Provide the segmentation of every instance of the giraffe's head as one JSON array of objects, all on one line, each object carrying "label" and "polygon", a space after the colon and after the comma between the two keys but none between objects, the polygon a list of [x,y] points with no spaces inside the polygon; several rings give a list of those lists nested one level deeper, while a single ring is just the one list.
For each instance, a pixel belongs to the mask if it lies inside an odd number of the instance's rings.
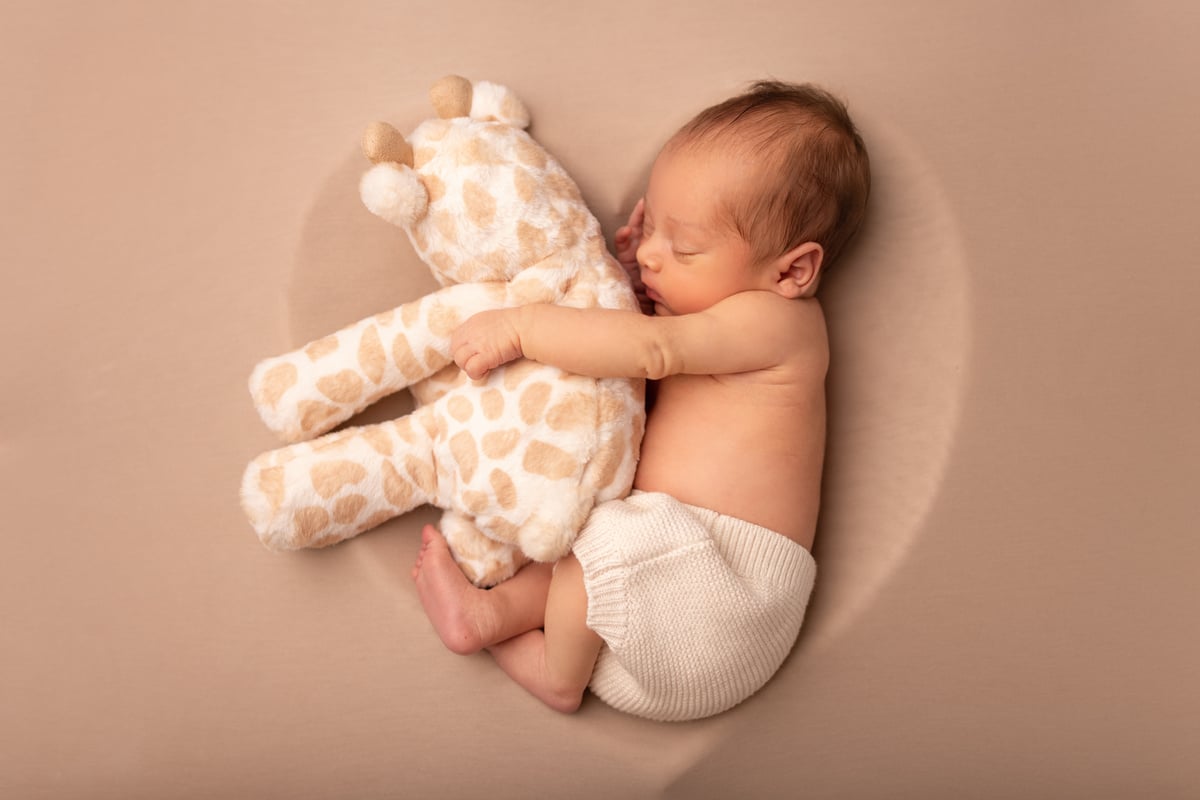
[{"label": "giraffe's head", "polygon": [[430,94],[437,117],[422,122],[407,138],[384,122],[370,126],[363,139],[364,152],[376,165],[365,174],[360,188],[364,204],[374,213],[406,230],[414,247],[442,284],[482,281],[510,280],[526,268],[575,245],[582,237],[598,234],[598,224],[586,208],[578,189],[559,164],[525,132],[530,117],[520,100],[507,88],[483,81],[473,83],[456,75],[437,81]]}]

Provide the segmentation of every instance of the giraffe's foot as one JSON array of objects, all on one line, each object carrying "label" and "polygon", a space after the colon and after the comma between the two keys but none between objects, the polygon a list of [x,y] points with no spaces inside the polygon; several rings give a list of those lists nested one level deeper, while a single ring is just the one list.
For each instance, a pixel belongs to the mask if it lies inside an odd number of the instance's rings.
[{"label": "giraffe's foot", "polygon": [[494,586],[515,574],[528,560],[517,547],[496,541],[483,534],[471,519],[455,511],[446,511],[441,520],[441,530],[461,570],[474,585],[481,587]]}]

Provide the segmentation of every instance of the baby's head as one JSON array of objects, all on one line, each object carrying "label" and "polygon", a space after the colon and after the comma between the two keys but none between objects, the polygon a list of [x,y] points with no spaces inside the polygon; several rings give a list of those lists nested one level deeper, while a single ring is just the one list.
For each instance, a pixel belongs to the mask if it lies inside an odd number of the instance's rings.
[{"label": "baby's head", "polygon": [[683,154],[727,161],[740,177],[722,191],[716,206],[716,216],[749,245],[754,261],[764,262],[777,258],[809,242],[819,245],[817,264],[822,275],[837,259],[863,220],[870,184],[869,158],[862,139],[841,101],[817,86],[765,81],[754,84],[751,90],[702,111],[674,135],[664,147],[662,155]]}]

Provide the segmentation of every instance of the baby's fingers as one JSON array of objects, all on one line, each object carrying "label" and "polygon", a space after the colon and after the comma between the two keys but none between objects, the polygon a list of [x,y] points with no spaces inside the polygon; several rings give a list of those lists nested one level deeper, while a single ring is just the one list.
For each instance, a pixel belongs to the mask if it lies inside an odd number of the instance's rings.
[{"label": "baby's fingers", "polygon": [[641,230],[644,219],[644,198],[639,199],[632,212],[627,223],[627,227],[631,229]]},{"label": "baby's fingers", "polygon": [[473,380],[478,380],[484,378],[490,370],[491,366],[479,353],[472,353],[471,355],[464,357],[460,363],[456,357],[456,362],[465,373]]}]

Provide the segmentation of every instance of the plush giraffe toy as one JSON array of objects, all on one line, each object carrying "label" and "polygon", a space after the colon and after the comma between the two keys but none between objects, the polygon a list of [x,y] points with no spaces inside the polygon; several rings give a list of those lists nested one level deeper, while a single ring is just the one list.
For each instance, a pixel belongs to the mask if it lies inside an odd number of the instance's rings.
[{"label": "plush giraffe toy", "polygon": [[[440,525],[463,572],[478,586],[495,585],[528,560],[551,561],[565,555],[594,504],[629,493],[644,427],[642,381],[585,378],[521,359],[473,382],[452,363],[448,337],[459,323],[480,310],[530,303],[637,310],[637,302],[621,269],[606,249],[600,227],[562,167],[523,130],[530,122],[522,103],[505,87],[451,76],[436,82],[430,96],[438,117],[419,124],[407,140],[391,126],[376,122],[364,135],[364,151],[374,164],[359,186],[367,209],[404,229],[443,289],[356,323],[297,350],[259,363],[250,378],[252,398],[266,425],[292,445],[264,453],[247,466],[241,489],[243,506],[261,540],[272,549],[322,547],[340,542],[426,502],[445,509]],[[382,397],[409,386],[418,406],[412,414],[383,424],[350,428],[314,439]]]}]

